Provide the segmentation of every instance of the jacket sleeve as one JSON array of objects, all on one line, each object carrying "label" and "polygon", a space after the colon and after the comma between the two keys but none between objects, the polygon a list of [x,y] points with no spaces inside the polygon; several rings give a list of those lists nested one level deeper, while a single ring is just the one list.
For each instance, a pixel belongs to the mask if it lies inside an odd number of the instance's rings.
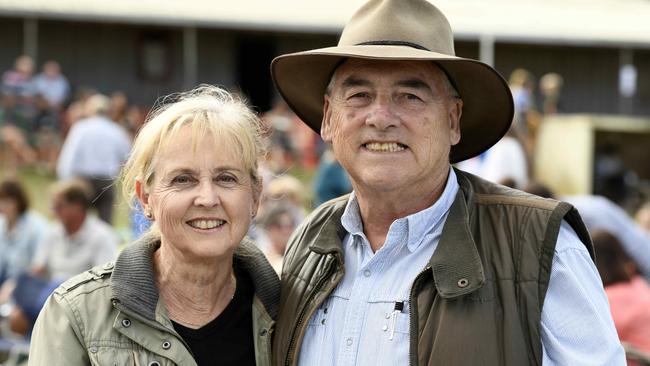
[{"label": "jacket sleeve", "polygon": [[67,298],[55,291],[48,299],[40,313],[34,327],[31,340],[28,365],[82,366],[91,365],[81,332]]}]

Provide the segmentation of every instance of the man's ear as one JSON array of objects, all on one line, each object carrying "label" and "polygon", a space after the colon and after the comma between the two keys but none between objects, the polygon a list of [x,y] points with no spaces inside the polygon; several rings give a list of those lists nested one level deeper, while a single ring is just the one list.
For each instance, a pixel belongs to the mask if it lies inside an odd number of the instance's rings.
[{"label": "man's ear", "polygon": [[452,103],[449,110],[449,120],[450,138],[450,142],[452,146],[458,144],[461,138],[460,121],[462,114],[463,101],[459,98],[454,98],[451,103]]},{"label": "man's ear", "polygon": [[332,137],[331,114],[331,109],[330,98],[328,94],[324,95],[323,116],[320,133],[323,140],[328,143],[331,143]]}]

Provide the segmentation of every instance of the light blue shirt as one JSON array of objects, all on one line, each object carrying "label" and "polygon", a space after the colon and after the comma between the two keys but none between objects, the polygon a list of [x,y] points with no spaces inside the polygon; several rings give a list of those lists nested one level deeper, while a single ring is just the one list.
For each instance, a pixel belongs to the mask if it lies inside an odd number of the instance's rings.
[{"label": "light blue shirt", "polygon": [[46,234],[48,223],[44,217],[37,213],[32,211],[28,211],[19,217],[14,228],[10,231],[5,217],[0,214],[0,283],[7,279],[15,277],[21,273],[29,270],[33,258],[38,249],[38,246],[42,241]]},{"label": "light blue shirt", "polygon": [[[299,365],[407,365],[409,361],[409,291],[416,276],[424,269],[438,244],[447,215],[459,188],[454,170],[450,170],[448,181],[441,197],[429,208],[393,222],[389,229],[385,244],[374,254],[364,233],[355,194],[351,195],[341,220],[348,233],[343,241],[346,276],[309,321],[299,356]],[[625,365],[624,351],[619,342],[599,275],[586,249],[570,226],[563,221],[557,242],[549,286],[542,311],[541,332],[544,365]],[[393,312],[396,302],[404,303],[403,312]]]},{"label": "light blue shirt", "polygon": [[57,166],[57,174],[60,179],[68,179],[74,177],[115,178],[118,174],[122,164],[126,159],[130,151],[131,141],[127,132],[116,123],[104,116],[93,116],[76,122],[71,128],[62,147]]}]

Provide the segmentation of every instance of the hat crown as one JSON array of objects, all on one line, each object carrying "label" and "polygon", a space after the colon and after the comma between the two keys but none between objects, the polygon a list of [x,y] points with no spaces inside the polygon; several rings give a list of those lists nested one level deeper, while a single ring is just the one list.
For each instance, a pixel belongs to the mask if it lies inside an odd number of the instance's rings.
[{"label": "hat crown", "polygon": [[418,48],[422,48],[438,53],[455,56],[452,31],[449,22],[441,11],[426,0],[370,0],[353,15],[343,31],[338,46],[345,46],[371,44],[404,45]]}]

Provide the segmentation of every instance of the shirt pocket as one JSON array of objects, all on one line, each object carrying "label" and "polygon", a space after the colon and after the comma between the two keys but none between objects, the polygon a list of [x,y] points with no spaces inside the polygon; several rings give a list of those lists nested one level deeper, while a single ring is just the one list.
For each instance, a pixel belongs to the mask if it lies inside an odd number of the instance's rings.
[{"label": "shirt pocket", "polygon": [[402,299],[396,299],[393,301],[384,301],[371,304],[372,313],[366,326],[376,327],[370,332],[377,335],[376,343],[377,365],[402,365],[408,363],[410,332],[409,302]]}]

